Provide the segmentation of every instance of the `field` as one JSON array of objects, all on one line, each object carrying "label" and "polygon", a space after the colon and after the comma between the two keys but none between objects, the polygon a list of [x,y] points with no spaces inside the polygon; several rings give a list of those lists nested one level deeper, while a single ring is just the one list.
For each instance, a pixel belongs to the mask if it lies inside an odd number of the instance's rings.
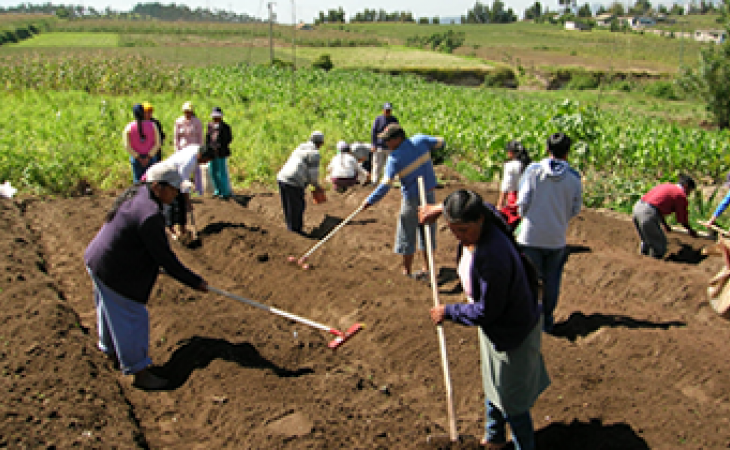
[{"label": "field", "polygon": [[[212,285],[340,329],[359,321],[367,327],[335,352],[326,348],[330,336],[214,294],[198,294],[162,276],[151,297],[151,355],[160,373],[174,381],[169,392],[146,393],[136,390],[95,349],[96,326],[90,285],[81,256],[114,199],[110,192],[58,200],[25,197],[16,201],[0,201],[0,222],[5,232],[0,242],[4,276],[0,279],[2,388],[6,395],[0,425],[0,444],[5,447],[184,448],[425,448],[426,435],[446,433],[447,413],[436,335],[427,315],[432,295],[426,283],[402,279],[391,245],[399,199],[397,192],[356,218],[311,257],[312,269],[306,272],[285,263],[287,255],[300,255],[359,204],[369,191],[361,187],[346,195],[330,194],[327,204],[308,207],[305,230],[314,233],[311,240],[285,232],[277,193],[266,189],[238,189],[230,202],[203,199],[194,205],[203,245],[196,249],[174,248],[182,260]],[[543,336],[543,351],[553,383],[533,409],[539,449],[571,450],[716,449],[730,445],[727,423],[730,359],[724,353],[730,330],[705,302],[706,281],[722,264],[718,258],[703,259],[697,251],[711,242],[673,233],[667,262],[638,257],[633,226],[625,217],[587,210],[572,222],[568,237],[570,251],[558,311],[558,336]],[[460,434],[481,437],[484,423],[475,330],[448,324],[445,329]],[[455,240],[443,225],[437,233],[440,301],[463,301],[454,277]],[[438,173],[445,185],[437,200],[463,185],[454,174],[441,168]],[[468,183],[491,201],[496,199],[495,185]]]},{"label": "field", "polygon": [[[641,92],[598,90],[522,91],[441,85],[412,75],[391,76],[367,70],[415,67],[443,69],[579,65],[606,69],[675,72],[680,48],[688,60],[699,47],[679,47],[676,40],[598,32],[573,34],[551,27],[499,26],[467,27],[467,45],[454,56],[401,47],[409,34],[441,32],[449,27],[372,25],[330,26],[307,35],[310,46],[296,48],[297,71],[261,65],[270,59],[266,31],[260,26],[75,21],[53,25],[64,32],[44,33],[19,45],[0,45],[0,77],[4,91],[0,109],[5,124],[0,140],[0,178],[21,189],[16,200],[0,199],[0,262],[4,268],[0,283],[0,386],[7,394],[0,410],[0,448],[50,448],[425,448],[426,435],[447,432],[447,413],[437,340],[427,312],[433,302],[428,285],[401,276],[391,247],[400,197],[396,191],[354,220],[310,258],[314,269],[306,272],[286,263],[287,256],[303,254],[362,202],[370,188],[358,187],[343,195],[328,191],[327,203],[307,206],[304,237],[286,232],[274,180],[287,155],[315,129],[324,131],[323,166],[334,154],[337,140],[368,141],[371,121],[388,100],[407,132],[444,136],[447,146],[437,167],[440,200],[457,188],[471,188],[495,202],[506,142],[520,138],[535,160],[543,157],[545,136],[560,129],[576,140],[569,161],[583,173],[585,208],[568,230],[569,251],[554,336],[543,336],[543,351],[553,383],[532,410],[540,450],[718,449],[730,447],[728,426],[730,359],[725,356],[730,329],[706,302],[707,282],[724,263],[700,252],[713,241],[671,232],[668,256],[662,262],[640,257],[635,229],[625,213],[648,187],[687,171],[701,183],[703,194],[691,198],[691,222],[707,218],[727,188],[715,187],[730,169],[730,132],[712,128],[702,105],[692,100],[669,101]],[[152,357],[157,372],[173,381],[168,391],[148,393],[137,390],[96,349],[96,318],[82,255],[117,194],[131,183],[128,157],[121,145],[121,131],[131,119],[131,104],[150,100],[168,135],[184,101],[192,101],[204,123],[212,106],[221,106],[234,134],[230,164],[236,194],[229,202],[196,196],[194,213],[203,244],[196,248],[174,247],[181,260],[215,286],[343,330],[357,321],[367,327],[335,353],[327,349],[328,335],[211,293],[201,295],[161,275],[150,300]],[[447,324],[446,335],[460,433],[480,438],[483,432],[484,414],[475,330]],[[441,223],[436,254],[441,302],[463,302],[454,264],[455,239]],[[275,54],[281,61],[293,60],[289,28],[277,27]],[[308,67],[323,53],[331,54],[336,69],[326,72]],[[0,15],[0,25],[19,23]],[[478,448],[470,441],[455,448]]]}]

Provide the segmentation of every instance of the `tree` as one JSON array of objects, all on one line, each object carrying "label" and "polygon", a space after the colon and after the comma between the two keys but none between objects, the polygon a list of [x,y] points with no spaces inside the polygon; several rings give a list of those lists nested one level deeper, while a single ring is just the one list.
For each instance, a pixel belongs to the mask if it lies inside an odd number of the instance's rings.
[{"label": "tree", "polygon": [[684,8],[681,6],[675,3],[674,3],[671,8],[669,13],[672,15],[684,15]]},{"label": "tree", "polygon": [[71,12],[70,14],[69,10],[62,6],[56,9],[55,13],[56,17],[60,18],[61,19],[66,19],[70,18]]},{"label": "tree", "polygon": [[706,103],[706,109],[713,117],[716,125],[723,129],[730,128],[730,40],[720,45],[711,45],[702,49],[698,66],[694,69],[685,66],[681,70],[677,83],[685,92],[696,95]]},{"label": "tree", "polygon": [[567,13],[571,12],[575,10],[577,6],[577,0],[558,0],[558,4],[563,7],[563,12]]},{"label": "tree", "polygon": [[661,4],[660,4],[658,8],[658,12],[661,14],[665,14],[665,15],[669,14],[669,10],[668,9],[665,5]]},{"label": "tree", "polygon": [[579,8],[577,13],[578,17],[587,18],[588,18],[592,17],[592,13],[590,5],[586,2],[584,5]]},{"label": "tree", "polygon": [[440,18],[437,16],[436,16],[432,18],[432,24],[440,24]]},{"label": "tree", "polygon": [[629,9],[629,12],[633,14],[642,15],[647,13],[651,10],[652,6],[649,0],[637,0],[633,7]]},{"label": "tree", "polygon": [[478,1],[477,1],[474,6],[471,10],[467,10],[466,16],[462,16],[462,23],[490,23],[491,19],[491,12],[488,6],[485,5]]},{"label": "tree", "polygon": [[527,20],[531,20],[538,19],[542,14],[542,6],[540,2],[536,1],[532,6],[525,10],[524,19]]},{"label": "tree", "polygon": [[625,15],[625,12],[623,4],[618,1],[616,1],[609,6],[608,11],[610,13],[617,16],[621,16]]}]

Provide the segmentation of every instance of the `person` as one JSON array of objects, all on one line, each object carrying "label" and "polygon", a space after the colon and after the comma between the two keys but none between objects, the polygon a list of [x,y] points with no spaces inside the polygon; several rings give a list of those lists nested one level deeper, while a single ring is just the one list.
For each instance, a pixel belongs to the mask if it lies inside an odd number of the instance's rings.
[{"label": "person", "polygon": [[317,192],[324,192],[318,181],[319,175],[320,155],[319,150],[324,144],[324,134],[319,131],[314,131],[307,142],[300,144],[292,153],[277,175],[277,179],[284,215],[284,219],[288,230],[303,235],[303,220],[305,209],[305,188],[311,184]]},{"label": "person", "polygon": [[230,145],[233,139],[231,128],[223,119],[222,109],[217,106],[212,109],[211,116],[212,122],[207,123],[206,144],[215,151],[215,158],[209,162],[209,168],[214,189],[213,196],[222,199],[229,199],[232,194],[227,164],[227,158],[231,156]]},{"label": "person", "polygon": [[[378,185],[362,204],[363,211],[382,199],[389,191],[396,176],[400,177],[402,198],[394,246],[394,253],[402,255],[402,274],[418,280],[429,280],[428,257],[424,251],[424,265],[420,271],[413,273],[412,268],[416,247],[417,233],[419,249],[425,249],[425,241],[423,233],[418,233],[418,207],[420,202],[418,178],[423,176],[427,202],[431,203],[435,202],[434,190],[436,186],[436,178],[430,154],[432,149],[441,148],[444,143],[443,138],[418,134],[409,139],[400,125],[392,122],[378,137],[392,152],[388,155],[384,175]],[[431,224],[432,245],[435,250],[435,227]]]},{"label": "person", "polygon": [[383,106],[383,113],[374,120],[371,130],[371,151],[370,160],[365,169],[369,171],[371,175],[371,180],[375,185],[382,178],[388,153],[388,148],[380,137],[378,136],[384,131],[386,127],[392,123],[399,123],[397,118],[392,115],[392,103],[385,103]]},{"label": "person", "polygon": [[338,153],[332,158],[327,168],[328,178],[332,183],[336,191],[341,193],[346,191],[350,187],[360,182],[364,182],[368,179],[369,175],[361,166],[360,164],[364,158],[358,161],[351,151],[351,146],[344,141],[339,141],[337,144]]},{"label": "person", "polygon": [[134,374],[133,386],[143,389],[164,389],[168,381],[151,372],[149,368],[152,362],[149,356],[149,315],[146,307],[154,284],[162,268],[170,276],[182,283],[199,291],[207,292],[207,284],[201,277],[184,266],[172,251],[165,235],[165,223],[161,211],[163,205],[171,202],[178,194],[182,179],[174,167],[158,163],[147,170],[145,182],[133,186],[120,195],[107,215],[103,226],[85,250],[84,257],[86,267],[92,281],[98,326],[98,348],[111,359],[117,361],[124,375]]},{"label": "person", "polygon": [[517,203],[517,195],[519,187],[519,180],[524,171],[531,162],[528,152],[519,141],[513,140],[508,143],[506,149],[508,161],[505,163],[501,185],[500,194],[497,202],[496,207],[503,215],[508,224],[513,231],[517,228],[521,219],[519,213]]},{"label": "person", "polygon": [[[174,142],[175,152],[178,152],[190,145],[200,145],[204,144],[203,127],[202,123],[195,114],[193,105],[189,100],[182,105],[183,116],[176,119],[174,126]],[[202,172],[199,166],[196,164],[194,172],[195,187],[198,194],[203,195],[203,185]]]},{"label": "person", "polygon": [[145,120],[143,106],[140,104],[134,104],[132,109],[134,120],[125,127],[123,134],[123,140],[125,148],[130,155],[130,161],[132,172],[133,183],[138,183],[145,172],[152,162],[160,148],[160,139],[158,131],[151,121]]},{"label": "person", "polygon": [[168,230],[172,238],[176,240],[181,240],[187,236],[187,213],[193,209],[190,197],[190,186],[189,179],[196,166],[207,163],[213,159],[215,155],[215,151],[206,145],[191,144],[176,152],[159,164],[165,164],[174,167],[178,172],[181,178],[185,181],[181,187],[179,193],[169,205],[164,208],[164,213]]},{"label": "person", "polygon": [[719,216],[722,215],[727,208],[730,204],[730,190],[728,192],[718,205],[714,211],[711,217],[706,223],[699,222],[706,226],[712,226],[716,225],[716,222]]},{"label": "person", "polygon": [[566,235],[570,219],[580,212],[582,205],[582,186],[580,174],[569,165],[567,158],[571,144],[570,138],[563,133],[554,133],[547,138],[548,157],[529,165],[521,178],[517,202],[521,219],[517,240],[525,254],[537,268],[543,280],[542,306],[544,318],[543,327],[546,332],[551,333],[554,326],[554,312],[558,302],[562,273],[567,256],[566,245]]},{"label": "person", "polygon": [[692,228],[689,222],[688,203],[688,197],[696,186],[695,181],[687,175],[680,175],[677,183],[664,183],[656,186],[638,200],[633,207],[632,219],[641,240],[640,247],[640,254],[661,259],[667,251],[667,239],[662,229],[662,225],[667,232],[671,232],[671,228],[666,222],[664,216],[674,213],[677,222],[683,225],[691,236],[697,238],[697,233]]},{"label": "person", "polygon": [[160,162],[164,159],[163,152],[165,138],[166,136],[163,130],[161,122],[152,116],[154,109],[152,104],[148,102],[144,102],[142,105],[143,107],[145,121],[146,120],[152,121],[157,128],[160,139],[159,151],[153,159],[152,163]]},{"label": "person", "polygon": [[428,205],[422,208],[419,217],[424,224],[434,220],[443,213],[453,234],[459,242],[457,257],[458,275],[469,302],[435,306],[430,311],[432,322],[437,325],[447,320],[463,325],[479,327],[478,331],[483,389],[485,394],[486,418],[485,435],[480,444],[494,449],[506,447],[506,424],[510,425],[514,447],[519,450],[535,449],[534,428],[530,411],[540,394],[551,384],[541,352],[541,320],[537,298],[538,273],[529,261],[520,252],[511,230],[494,207],[485,203],[477,193],[462,189],[449,195],[441,205]]}]

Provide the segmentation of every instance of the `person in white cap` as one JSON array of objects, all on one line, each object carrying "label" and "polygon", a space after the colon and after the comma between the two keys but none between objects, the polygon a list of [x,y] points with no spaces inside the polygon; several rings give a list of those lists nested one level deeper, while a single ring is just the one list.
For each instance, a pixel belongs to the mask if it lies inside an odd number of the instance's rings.
[{"label": "person in white cap", "polygon": [[314,186],[315,191],[323,192],[318,182],[320,159],[319,149],[324,143],[324,134],[319,131],[314,131],[311,135],[309,141],[301,144],[294,150],[278,174],[277,178],[287,230],[303,235],[303,219],[305,208],[305,188],[310,185]]},{"label": "person in white cap", "polygon": [[[203,124],[195,114],[193,105],[189,100],[182,105],[183,116],[176,119],[174,126],[174,141],[175,153],[190,145],[200,145],[204,144],[204,135]],[[196,166],[194,175],[196,191],[201,195],[204,193],[203,188],[202,173],[199,167]]]},{"label": "person in white cap", "polygon": [[232,194],[226,159],[231,156],[230,145],[233,139],[231,128],[222,118],[223,116],[221,108],[216,106],[212,109],[211,116],[212,122],[207,123],[206,145],[215,151],[215,158],[209,162],[209,169],[214,188],[213,197],[224,199],[229,199]]},{"label": "person in white cap", "polygon": [[383,113],[374,120],[371,131],[371,156],[370,165],[366,164],[366,170],[370,171],[372,183],[376,184],[383,176],[387,157],[390,152],[389,148],[379,136],[390,123],[399,123],[398,119],[392,115],[392,104],[388,102],[383,105]]},{"label": "person in white cap", "polygon": [[360,182],[364,182],[369,178],[369,174],[360,165],[360,163],[353,154],[350,145],[344,141],[339,141],[337,144],[338,153],[332,158],[327,168],[328,178],[332,183],[336,191],[341,193],[346,191],[350,187]]},{"label": "person in white cap", "polygon": [[190,287],[203,292],[207,292],[207,284],[201,277],[184,266],[170,248],[165,232],[165,222],[161,211],[164,204],[170,204],[178,194],[183,180],[174,166],[159,163],[150,167],[145,174],[145,181],[128,189],[118,197],[105,219],[105,223],[86,249],[84,256],[85,264],[92,280],[98,325],[98,348],[117,364],[125,375],[134,374],[133,386],[151,391],[167,387],[167,380],[149,370],[152,362],[149,356],[149,317],[146,305],[161,268],[170,276]]}]

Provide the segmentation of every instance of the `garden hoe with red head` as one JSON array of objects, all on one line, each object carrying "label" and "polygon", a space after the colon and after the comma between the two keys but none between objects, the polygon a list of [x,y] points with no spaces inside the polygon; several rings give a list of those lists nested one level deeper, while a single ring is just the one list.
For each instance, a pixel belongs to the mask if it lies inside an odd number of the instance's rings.
[{"label": "garden hoe with red head", "polygon": [[[464,435],[460,435],[457,430],[455,409],[449,365],[443,326],[440,324],[436,326],[439,347],[442,361],[442,368],[447,399],[447,407],[449,431],[449,435],[437,434],[432,434],[427,437],[427,442],[430,446],[441,449],[447,449],[452,447],[452,445],[475,444],[477,440],[474,436]],[[432,290],[432,294],[434,302],[434,306],[438,307],[440,303],[438,295],[438,288],[434,263],[431,230],[431,226],[425,225],[423,229],[425,241],[425,247],[429,268],[430,282]],[[423,177],[418,177],[418,183],[421,206],[427,206],[426,192]]]},{"label": "garden hoe with red head", "polygon": [[353,325],[345,331],[338,330],[275,308],[250,300],[208,285],[208,290],[266,311],[323,331],[327,332],[334,335],[335,339],[328,343],[328,347],[332,349],[338,348],[364,327],[361,323],[357,323]]},{"label": "garden hoe with red head", "polygon": [[329,233],[302,256],[298,259],[294,256],[290,256],[287,258],[288,262],[292,263],[296,262],[302,269],[307,270],[310,268],[310,265],[306,262],[309,256],[313,253],[322,245],[333,236],[363,209],[364,203],[339,224]]}]

